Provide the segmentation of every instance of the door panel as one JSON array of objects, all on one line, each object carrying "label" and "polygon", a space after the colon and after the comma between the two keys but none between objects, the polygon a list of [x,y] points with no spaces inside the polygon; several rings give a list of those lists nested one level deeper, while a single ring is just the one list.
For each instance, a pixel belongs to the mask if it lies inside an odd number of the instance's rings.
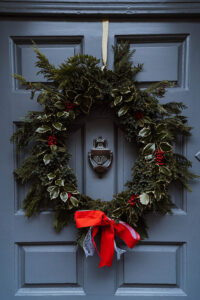
[{"label": "door panel", "polygon": [[[16,296],[21,297],[25,300],[35,295],[40,300],[54,295],[56,300],[63,296],[68,299],[102,299],[102,295],[106,299],[122,299],[126,296],[134,296],[134,299],[142,299],[146,296],[153,300],[155,296],[162,296],[162,299],[174,299],[178,296],[193,300],[197,299],[199,275],[199,243],[198,238],[199,218],[198,213],[200,206],[198,199],[199,183],[192,183],[193,192],[189,194],[179,186],[172,186],[170,191],[174,202],[173,216],[148,215],[147,220],[149,227],[149,238],[143,241],[132,250],[124,254],[118,263],[115,256],[112,268],[98,269],[98,255],[87,259],[75,244],[76,236],[76,229],[73,222],[57,235],[52,227],[53,211],[42,212],[37,216],[27,220],[21,208],[26,189],[14,182],[12,171],[27,154],[23,153],[17,156],[15,149],[8,141],[16,126],[20,126],[19,121],[27,111],[41,109],[35,101],[29,101],[30,94],[11,77],[10,73],[20,73],[31,81],[45,81],[42,77],[36,77],[37,69],[33,66],[35,59],[30,40],[34,40],[53,63],[58,64],[68,57],[78,53],[86,53],[101,57],[101,41],[102,25],[100,21],[43,21],[39,20],[7,21],[3,20],[0,27],[1,39],[0,51],[1,79],[1,136],[2,147],[1,152],[1,219],[2,224],[1,243],[1,267],[0,294],[2,299],[11,300]],[[200,24],[180,21],[158,21],[118,22],[110,22],[109,36],[108,66],[112,68],[113,60],[112,45],[126,39],[136,51],[134,58],[135,63],[144,63],[144,68],[137,78],[141,87],[147,87],[150,83],[168,79],[175,84],[161,101],[183,101],[188,107],[186,113],[193,128],[193,136],[186,140],[181,139],[176,146],[178,151],[194,162],[193,171],[198,173],[198,165],[193,156],[199,149],[198,111],[200,107],[198,96],[200,92],[198,81],[200,62],[199,56],[200,50],[198,35]],[[137,149],[135,143],[129,144],[115,123],[110,112],[94,111],[73,133],[69,141],[69,149],[72,154],[71,165],[77,174],[79,190],[95,198],[101,198],[105,201],[111,200],[113,194],[122,190],[125,182],[130,178],[132,166],[137,156]],[[109,147],[113,153],[113,164],[105,176],[99,178],[90,167],[88,160],[88,153],[93,146],[93,139],[100,136],[107,139]]]}]

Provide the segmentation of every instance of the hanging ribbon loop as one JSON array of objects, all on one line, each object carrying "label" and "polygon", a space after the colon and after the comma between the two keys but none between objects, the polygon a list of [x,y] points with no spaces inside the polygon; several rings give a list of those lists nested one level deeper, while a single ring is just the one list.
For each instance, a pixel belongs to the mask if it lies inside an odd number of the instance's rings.
[{"label": "hanging ribbon loop", "polygon": [[108,42],[108,35],[109,23],[108,19],[104,19],[102,22],[102,31],[103,29],[102,36],[102,54],[103,68],[105,68],[107,64],[107,58]]},{"label": "hanging ribbon loop", "polygon": [[115,223],[115,221],[107,217],[104,212],[96,210],[90,210],[86,211],[75,211],[75,219],[77,228],[89,227],[93,226],[92,234],[92,241],[97,252],[98,252],[96,244],[94,239],[98,232],[101,226],[101,242],[100,255],[99,253],[100,258],[100,262],[99,267],[108,266],[109,268],[112,264],[115,247],[115,243],[114,238],[115,234],[123,240],[129,248],[133,248],[137,243],[140,239],[139,234],[130,226],[124,222]]}]

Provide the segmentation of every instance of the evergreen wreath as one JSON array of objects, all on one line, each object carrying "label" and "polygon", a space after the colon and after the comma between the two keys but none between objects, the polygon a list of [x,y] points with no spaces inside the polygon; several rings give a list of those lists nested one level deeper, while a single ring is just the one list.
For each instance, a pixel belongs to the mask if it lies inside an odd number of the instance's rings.
[{"label": "evergreen wreath", "polygon": [[[78,210],[100,210],[117,222],[124,221],[138,231],[142,238],[147,237],[147,227],[145,221],[145,214],[156,212],[163,214],[172,213],[173,204],[168,193],[169,183],[180,182],[186,189],[190,189],[187,181],[197,176],[190,172],[191,162],[184,156],[174,152],[174,144],[179,136],[189,136],[191,128],[187,124],[187,118],[180,113],[187,107],[183,104],[178,102],[171,102],[162,104],[157,100],[163,97],[170,84],[166,81],[160,82],[141,90],[135,80],[135,75],[143,69],[141,63],[136,66],[130,60],[135,50],[131,51],[129,44],[124,43],[114,47],[114,66],[112,71],[106,68],[102,69],[99,64],[100,60],[88,55],[77,55],[70,58],[57,67],[50,63],[45,55],[41,53],[35,43],[33,47],[37,57],[36,67],[40,68],[39,72],[47,79],[47,83],[35,83],[27,82],[25,78],[20,75],[14,75],[31,93],[31,100],[37,91],[37,102],[42,105],[43,111],[30,111],[21,122],[20,126],[11,139],[17,146],[17,150],[26,149],[29,144],[30,154],[15,171],[16,178],[24,184],[30,182],[31,186],[23,203],[23,208],[27,217],[34,215],[45,209],[51,209],[55,210],[54,225],[55,229],[59,231],[68,224],[70,217]],[[126,183],[126,189],[115,195],[111,201],[94,200],[86,195],[80,194],[77,188],[77,180],[73,171],[69,166],[70,153],[67,148],[67,140],[72,132],[77,120],[87,115],[98,106],[103,106],[111,109],[116,117],[118,124],[123,130],[128,141],[136,141],[139,151],[138,157],[133,167],[131,180]],[[88,230],[82,228],[79,232],[79,242],[83,241]]]}]

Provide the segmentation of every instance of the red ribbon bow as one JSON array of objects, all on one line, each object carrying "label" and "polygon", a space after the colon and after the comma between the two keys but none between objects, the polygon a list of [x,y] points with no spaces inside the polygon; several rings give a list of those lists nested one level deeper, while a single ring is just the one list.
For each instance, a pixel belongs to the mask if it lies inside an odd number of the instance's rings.
[{"label": "red ribbon bow", "polygon": [[99,267],[108,266],[109,268],[112,264],[114,252],[114,236],[115,234],[123,240],[129,248],[133,248],[137,243],[140,239],[140,235],[130,226],[126,223],[121,221],[119,223],[115,223],[115,221],[107,217],[104,212],[97,210],[90,210],[86,211],[75,211],[75,219],[77,228],[80,228],[93,226],[92,236],[93,243],[97,251],[96,244],[94,238],[98,232],[100,227],[102,227],[101,236],[100,262]]}]

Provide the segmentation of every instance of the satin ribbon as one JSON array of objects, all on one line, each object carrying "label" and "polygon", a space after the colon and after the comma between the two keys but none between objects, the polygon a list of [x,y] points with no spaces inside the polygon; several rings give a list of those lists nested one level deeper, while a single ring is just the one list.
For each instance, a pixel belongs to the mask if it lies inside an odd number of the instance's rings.
[{"label": "satin ribbon", "polygon": [[86,211],[75,211],[75,219],[77,228],[89,227],[93,226],[92,235],[92,240],[96,250],[98,252],[96,244],[94,239],[98,232],[101,226],[101,246],[99,255],[100,257],[100,261],[99,268],[106,266],[110,267],[112,264],[114,252],[115,245],[114,238],[115,234],[123,240],[129,248],[133,248],[137,243],[140,239],[139,234],[130,226],[126,223],[121,221],[119,223],[115,223],[115,221],[107,217],[104,212],[97,210],[90,210]]},{"label": "satin ribbon", "polygon": [[104,19],[102,22],[102,55],[103,67],[101,68],[105,68],[107,64],[107,57],[108,41],[108,33],[109,23],[108,19]]}]

